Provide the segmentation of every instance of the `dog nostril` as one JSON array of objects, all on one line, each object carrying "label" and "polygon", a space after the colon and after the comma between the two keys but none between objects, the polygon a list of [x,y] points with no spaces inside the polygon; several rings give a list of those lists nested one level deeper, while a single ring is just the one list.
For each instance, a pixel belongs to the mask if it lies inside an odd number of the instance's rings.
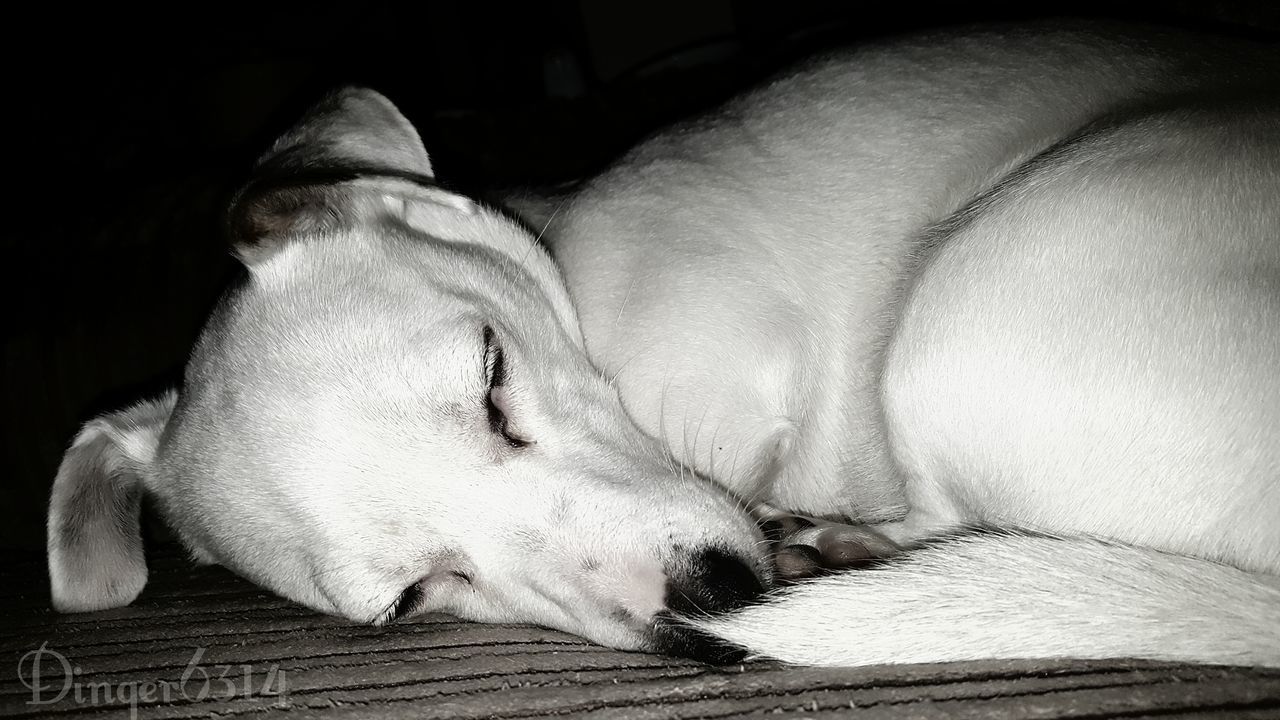
[{"label": "dog nostril", "polygon": [[747,605],[761,595],[764,589],[760,581],[747,562],[735,555],[718,548],[708,548],[696,554],[682,572],[670,573],[666,591],[666,606],[675,613],[694,615],[725,612]]}]

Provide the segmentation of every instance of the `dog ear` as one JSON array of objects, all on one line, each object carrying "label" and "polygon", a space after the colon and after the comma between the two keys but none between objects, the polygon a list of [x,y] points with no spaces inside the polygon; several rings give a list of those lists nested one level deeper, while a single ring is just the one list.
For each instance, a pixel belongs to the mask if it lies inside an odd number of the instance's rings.
[{"label": "dog ear", "polygon": [[360,208],[352,193],[361,178],[397,179],[411,183],[432,184],[433,174],[430,159],[414,127],[389,100],[371,89],[346,88],[333,93],[312,108],[295,127],[283,135],[257,163],[252,180],[235,196],[229,214],[230,231],[237,256],[250,265],[272,254],[285,238],[332,231],[352,223]]},{"label": "dog ear", "polygon": [[140,524],[143,476],[151,468],[162,433],[173,409],[177,394],[171,391],[159,398],[93,419],[83,427],[64,456],[53,485],[49,509],[47,546],[53,608],[62,612],[89,611],[127,605],[135,599],[146,583],[147,569],[142,544]]}]

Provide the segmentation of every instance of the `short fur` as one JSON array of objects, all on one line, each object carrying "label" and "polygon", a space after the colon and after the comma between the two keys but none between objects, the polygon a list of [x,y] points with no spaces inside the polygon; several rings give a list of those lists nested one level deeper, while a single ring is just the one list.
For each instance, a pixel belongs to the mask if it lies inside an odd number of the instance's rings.
[{"label": "short fur", "polygon": [[[756,653],[800,663],[843,664],[1076,656],[1280,665],[1280,115],[1270,49],[1146,31],[1080,27],[980,31],[904,39],[813,62],[696,121],[655,136],[578,191],[542,204],[524,199],[556,262],[516,223],[435,186],[418,137],[387,101],[365,90],[337,94],[276,147],[232,215],[250,278],[211,319],[168,423],[165,400],[91,422],[72,446],[56,481],[49,519],[54,604],[70,611],[126,604],[142,586],[135,497],[145,488],[198,557],[226,564],[289,598],[371,623],[411,610],[441,609],[479,620],[522,620],[567,629],[617,647],[690,650],[689,625]],[[908,551],[872,568],[807,581],[741,607],[769,577],[768,558],[747,506],[851,519]],[[317,167],[352,171],[315,181]],[[485,370],[501,351],[502,378]]]}]

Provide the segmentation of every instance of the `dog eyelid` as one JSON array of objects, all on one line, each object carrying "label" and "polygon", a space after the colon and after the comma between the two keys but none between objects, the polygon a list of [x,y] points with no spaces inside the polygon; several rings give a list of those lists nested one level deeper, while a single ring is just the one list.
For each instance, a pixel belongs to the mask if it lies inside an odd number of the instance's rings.
[{"label": "dog eyelid", "polygon": [[374,624],[378,626],[389,624],[409,615],[418,610],[424,597],[424,593],[421,580],[412,584],[402,591],[388,608],[384,610]]}]

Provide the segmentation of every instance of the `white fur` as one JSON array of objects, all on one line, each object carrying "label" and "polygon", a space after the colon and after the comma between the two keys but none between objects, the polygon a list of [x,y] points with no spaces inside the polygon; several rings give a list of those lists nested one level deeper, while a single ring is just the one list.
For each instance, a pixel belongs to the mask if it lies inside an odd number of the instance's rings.
[{"label": "white fur", "polygon": [[[770,604],[699,624],[750,649],[800,663],[835,664],[1064,655],[1122,656],[1280,664],[1280,610],[1273,580],[1152,550],[1220,562],[1255,573],[1280,574],[1280,148],[1276,107],[1233,98],[1231,51],[1170,37],[1150,38],[1153,50],[1105,34],[1050,32],[905,41],[826,61],[770,84],[712,117],[647,142],[564,206],[547,232],[579,309],[591,357],[615,380],[637,421],[691,466],[745,496],[796,512],[872,522],[901,545],[976,525],[1052,533],[1053,541],[1001,535],[934,547],[886,570],[841,575],[791,589]],[[1268,76],[1245,60],[1243,78]],[[1097,537],[1149,550],[1097,545]],[[1194,72],[1179,59],[1204,58]]]},{"label": "white fur", "polygon": [[[818,62],[769,84],[708,117],[654,138],[543,215],[552,258],[516,223],[435,186],[417,135],[383,97],[362,90],[336,94],[272,149],[232,210],[250,280],[216,312],[195,351],[176,407],[118,412],[90,424],[59,470],[50,511],[50,560],[56,606],[86,610],[130,602],[146,577],[137,536],[137,491],[145,487],[195,556],[224,564],[289,598],[354,619],[382,623],[407,584],[423,591],[417,610],[442,609],[476,620],[541,622],[623,648],[651,647],[663,613],[769,577],[763,547],[744,504],[875,524],[862,532],[908,549],[887,566],[804,583],[742,611],[689,619],[735,644],[788,661],[818,664],[936,661],[991,657],[1116,656],[1280,666],[1280,281],[1280,126],[1261,54],[1251,48],[1156,34],[1047,29],[909,39]],[[483,327],[501,340],[510,377],[489,388]],[[328,164],[370,168],[370,177],[306,184],[306,171]],[[739,559],[712,573],[697,549],[710,547]]]},{"label": "white fur", "polygon": [[[125,605],[141,590],[147,575],[138,527],[141,495],[146,491],[194,558],[222,564],[293,601],[362,622],[387,623],[406,587],[420,590],[407,612],[446,611],[478,621],[538,623],[575,632],[616,647],[645,647],[654,616],[665,609],[669,586],[699,592],[707,581],[697,562],[712,547],[734,555],[748,577],[769,577],[768,559],[755,523],[728,494],[705,479],[683,474],[655,440],[643,434],[625,413],[614,388],[589,364],[570,297],[551,258],[517,222],[430,183],[430,164],[411,126],[377,93],[347,89],[327,99],[269,152],[233,206],[231,223],[248,277],[216,308],[191,357],[180,394],[91,420],[67,454],[50,498],[49,555],[54,606],[67,612]],[[513,447],[492,427],[486,400],[492,400],[528,447]],[[504,350],[506,378],[491,381],[487,334]]]}]

